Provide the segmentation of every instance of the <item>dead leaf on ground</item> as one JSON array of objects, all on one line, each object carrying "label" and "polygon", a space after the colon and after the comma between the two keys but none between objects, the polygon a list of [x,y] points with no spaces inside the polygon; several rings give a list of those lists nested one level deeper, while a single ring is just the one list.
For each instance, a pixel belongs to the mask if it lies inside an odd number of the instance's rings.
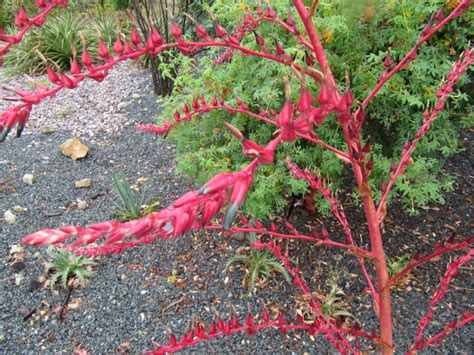
[{"label": "dead leaf on ground", "polygon": [[59,148],[63,155],[64,155],[71,158],[72,160],[76,160],[82,158],[86,156],[89,150],[89,148],[80,141],[79,138],[75,137],[66,141],[60,145],[59,144]]}]

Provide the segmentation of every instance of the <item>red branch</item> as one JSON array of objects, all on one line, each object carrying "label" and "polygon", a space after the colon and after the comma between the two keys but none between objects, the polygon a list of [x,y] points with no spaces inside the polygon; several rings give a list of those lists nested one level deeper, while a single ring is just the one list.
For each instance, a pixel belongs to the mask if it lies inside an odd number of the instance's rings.
[{"label": "red branch", "polygon": [[[376,86],[364,100],[361,106],[364,109],[371,100],[379,91],[389,79],[399,71],[405,67],[416,58],[418,48],[422,45],[455,17],[458,17],[471,6],[473,0],[461,0],[449,15],[444,18],[439,19],[435,18],[428,23],[422,33],[421,37],[415,45],[397,65],[391,70],[383,75]],[[442,11],[437,13],[443,15]]]},{"label": "red branch", "polygon": [[377,341],[375,337],[355,328],[351,329],[336,328],[326,328],[317,322],[311,325],[305,324],[301,318],[297,319],[299,324],[290,324],[280,315],[276,321],[271,320],[266,310],[264,309],[261,322],[258,324],[254,323],[254,317],[249,313],[246,318],[245,324],[241,325],[236,313],[230,321],[225,322],[220,319],[216,322],[211,324],[207,329],[198,325],[192,330],[177,340],[174,335],[170,335],[169,345],[163,346],[157,343],[156,344],[159,348],[146,354],[150,354],[159,355],[167,353],[173,353],[195,345],[205,340],[233,334],[239,332],[246,332],[249,336],[265,328],[274,328],[286,333],[291,330],[306,330],[310,335],[319,334],[333,335],[334,333],[341,334],[345,334]]},{"label": "red branch", "polygon": [[[414,350],[421,350],[424,344],[429,344],[433,341],[424,342],[423,338],[423,333],[430,322],[435,308],[438,302],[439,302],[443,299],[444,295],[448,290],[449,286],[453,279],[458,273],[461,266],[473,260],[474,258],[474,249],[472,249],[465,255],[457,258],[449,264],[446,272],[442,280],[441,280],[439,288],[435,291],[429,305],[429,308],[426,314],[421,320],[416,336],[415,342],[411,349]],[[445,332],[439,333],[436,337],[436,341],[440,341],[443,336],[449,333],[447,329]],[[472,320],[472,316],[468,315],[465,319]]]},{"label": "red branch", "polygon": [[447,99],[453,88],[458,82],[461,76],[465,74],[468,66],[474,64],[474,50],[470,49],[467,49],[448,74],[446,83],[442,83],[437,93],[437,101],[430,113],[427,108],[423,114],[423,123],[421,127],[417,132],[412,142],[406,142],[404,146],[401,159],[395,169],[392,169],[389,183],[383,188],[382,195],[377,209],[377,213],[380,219],[381,218],[386,205],[386,199],[397,178],[403,174],[408,165],[410,158],[414,151],[418,143],[426,134],[430,129],[433,122],[444,108]]},{"label": "red branch", "polygon": [[2,65],[4,55],[9,52],[10,48],[15,44],[21,42],[25,35],[32,26],[41,26],[43,25],[48,14],[57,7],[61,6],[66,7],[68,2],[65,0],[44,0],[42,1],[37,1],[37,6],[41,9],[39,14],[35,17],[29,18],[26,13],[26,12],[23,6],[15,17],[14,24],[21,29],[16,35],[8,35],[4,33],[3,29],[0,28],[0,42],[4,42],[7,44],[0,47],[0,65]]}]

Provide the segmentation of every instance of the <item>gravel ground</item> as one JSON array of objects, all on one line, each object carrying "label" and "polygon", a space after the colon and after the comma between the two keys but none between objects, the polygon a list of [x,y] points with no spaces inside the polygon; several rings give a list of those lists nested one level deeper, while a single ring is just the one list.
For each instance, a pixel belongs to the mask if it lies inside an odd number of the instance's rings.
[{"label": "gravel ground", "polygon": [[[236,238],[200,232],[176,240],[162,241],[129,251],[123,255],[100,259],[95,269],[96,273],[86,286],[74,290],[63,322],[57,317],[66,296],[65,290],[52,291],[41,283],[46,277],[43,266],[47,260],[45,248],[26,248],[24,253],[9,254],[23,235],[45,228],[73,224],[81,225],[110,219],[118,201],[111,190],[111,176],[122,170],[148,201],[159,201],[163,207],[194,186],[189,180],[175,175],[174,147],[164,140],[157,141],[153,136],[134,130],[132,124],[152,121],[151,117],[159,112],[159,105],[151,93],[148,73],[122,65],[99,85],[86,83],[78,90],[63,93],[35,109],[25,135],[19,139],[9,138],[0,148],[0,179],[8,179],[0,191],[0,213],[18,204],[28,210],[17,214],[17,223],[12,226],[0,220],[0,296],[0,353],[72,352],[79,348],[94,353],[128,352],[135,353],[155,348],[153,341],[166,343],[170,329],[179,336],[191,322],[202,320],[209,322],[217,312],[226,318],[234,309],[243,319],[249,306],[256,314],[266,305],[272,313],[294,314],[296,291],[281,278],[263,283],[256,295],[248,297],[241,284],[242,272],[237,268],[225,271],[225,263],[245,242]],[[472,235],[472,197],[474,193],[472,178],[472,145],[466,140],[467,153],[455,157],[448,168],[460,176],[445,206],[433,206],[414,218],[406,217],[397,205],[387,219],[385,229],[389,255],[397,255],[418,250],[428,254],[431,245],[453,231],[460,236]],[[288,248],[298,251],[303,272],[322,293],[332,286],[322,281],[330,276],[346,293],[342,300],[354,306],[347,309],[363,323],[368,331],[376,325],[368,299],[356,270],[351,268],[348,255],[338,259],[339,269],[334,268],[334,250],[291,243]],[[417,327],[416,321],[426,310],[427,301],[445,268],[447,257],[420,269],[412,280],[394,292],[395,338],[402,351],[410,345]],[[302,333],[283,334],[272,329],[251,337],[241,334],[202,343],[195,350],[216,353],[238,352],[247,353],[329,353],[332,349],[319,337],[312,338]],[[471,292],[473,287],[470,269],[464,268],[435,314],[434,331],[474,305]],[[472,326],[466,326],[452,335],[439,347],[428,352],[467,353],[473,348]],[[75,133],[92,149],[85,159],[74,162],[62,155],[56,147]],[[304,225],[311,217],[316,225],[324,224],[332,231],[332,221],[309,216],[305,210],[296,209],[291,218],[294,225]],[[93,180],[91,188],[75,189],[74,182],[86,178]],[[38,180],[32,185],[23,184],[21,177],[32,172]],[[42,126],[59,129],[50,135],[41,133]],[[356,239],[364,241],[365,230],[355,230]],[[78,210],[78,200],[87,201],[86,210]],[[357,212],[350,215],[351,220],[358,221],[362,217]],[[69,113],[60,118],[63,107],[71,107]]]}]

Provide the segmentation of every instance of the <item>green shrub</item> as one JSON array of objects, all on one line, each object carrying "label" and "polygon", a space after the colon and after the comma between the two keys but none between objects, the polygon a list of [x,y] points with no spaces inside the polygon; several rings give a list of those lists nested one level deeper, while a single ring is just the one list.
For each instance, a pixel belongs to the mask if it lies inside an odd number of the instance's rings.
[{"label": "green shrub", "polygon": [[[356,100],[365,97],[376,82],[383,69],[383,63],[390,47],[391,57],[398,59],[415,43],[426,19],[445,3],[441,0],[381,1],[370,0],[359,2],[337,0],[329,2],[320,2],[316,23],[324,41],[335,77],[352,79],[352,91]],[[414,61],[407,69],[396,75],[368,107],[367,114],[370,123],[366,133],[371,136],[370,142],[378,162],[372,173],[375,177],[373,191],[377,191],[393,157],[400,153],[392,147],[401,147],[420,124],[421,115],[414,115],[424,106],[423,102],[434,101],[437,84],[450,67],[456,53],[466,46],[467,39],[472,23],[464,22],[453,23],[419,50],[420,60]],[[234,53],[231,63],[215,66],[213,61],[223,50],[216,49],[209,52],[210,58],[203,57],[196,63],[184,57],[180,64],[180,75],[176,78],[174,95],[165,99],[164,119],[171,117],[175,108],[197,96],[222,95],[227,101],[239,97],[257,112],[258,106],[278,108],[283,104],[281,76],[292,75],[290,70],[275,63],[242,56],[238,53]],[[461,150],[458,138],[461,127],[472,125],[473,103],[460,87],[446,109],[420,146],[405,176],[397,181],[394,193],[400,194],[405,207],[414,214],[417,207],[432,201],[443,203],[443,192],[452,188],[452,178],[441,172],[444,159]],[[241,146],[225,130],[215,129],[227,121],[239,128],[246,136],[257,141],[268,141],[273,132],[271,127],[237,114],[231,117],[227,112],[213,112],[204,118],[176,128],[170,137],[178,146],[178,169],[202,183],[218,172],[239,170],[245,160],[240,152]],[[299,140],[278,150],[276,165],[260,169],[244,207],[245,211],[259,218],[282,211],[290,195],[304,194],[307,188],[301,181],[289,179],[284,159],[289,154],[296,164],[319,169],[321,175],[333,181],[333,190],[341,185],[345,167],[342,162],[318,146],[310,146]],[[304,47],[277,25],[266,23],[259,27],[259,32],[264,38],[275,37],[284,45],[286,52],[300,62],[306,60]],[[242,18],[247,8],[252,7],[252,1],[216,1],[211,10],[219,23],[228,23],[236,18]],[[344,149],[342,133],[337,128],[334,116],[318,128],[318,135],[333,146]],[[271,5],[284,19],[288,13],[287,0],[274,0]],[[256,46],[252,35],[244,39],[245,46]],[[295,79],[292,83],[295,90],[299,82]],[[409,85],[414,80],[418,85]],[[346,82],[339,82],[343,88]]]}]

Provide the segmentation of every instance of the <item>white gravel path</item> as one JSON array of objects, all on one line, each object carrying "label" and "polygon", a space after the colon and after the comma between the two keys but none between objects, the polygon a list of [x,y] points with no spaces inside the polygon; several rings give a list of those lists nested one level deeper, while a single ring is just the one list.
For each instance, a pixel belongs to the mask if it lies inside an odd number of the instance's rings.
[{"label": "white gravel path", "polygon": [[[106,79],[100,84],[88,78],[73,90],[63,89],[54,98],[47,99],[38,105],[34,106],[30,119],[23,134],[29,134],[37,132],[44,128],[50,128],[69,131],[80,137],[94,137],[100,130],[109,133],[115,133],[130,123],[124,109],[134,100],[140,100],[143,92],[149,93],[152,89],[151,75],[146,70],[140,69],[130,63],[120,63],[111,69]],[[0,69],[0,83],[3,88],[5,86],[27,90],[31,90],[32,86],[26,75],[14,75],[4,69]],[[0,105],[0,113],[13,103],[1,100]],[[46,75],[33,78],[41,84],[46,84]],[[9,92],[3,92],[3,96],[11,96]]]}]

